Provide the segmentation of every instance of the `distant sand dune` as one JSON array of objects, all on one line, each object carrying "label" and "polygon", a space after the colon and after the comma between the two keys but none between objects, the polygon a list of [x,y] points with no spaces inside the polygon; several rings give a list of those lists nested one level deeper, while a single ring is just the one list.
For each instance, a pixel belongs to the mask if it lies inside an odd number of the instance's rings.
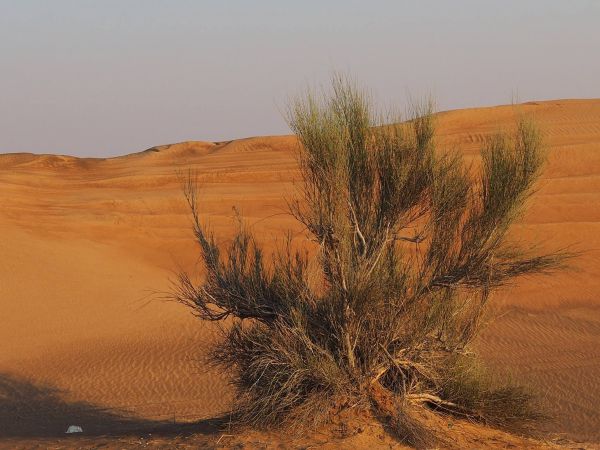
[{"label": "distant sand dune", "polygon": [[[182,198],[178,173],[193,169],[201,180],[203,214],[224,243],[233,228],[232,207],[236,205],[270,249],[286,229],[300,230],[287,213],[283,196],[292,196],[298,175],[294,154],[297,143],[292,136],[250,138],[223,143],[191,142],[161,146],[123,157],[100,159],[50,155],[0,154],[0,253],[0,374],[13,380],[56,387],[66,402],[85,402],[107,408],[128,408],[146,419],[211,417],[225,410],[231,398],[225,375],[207,372],[199,359],[217,331],[212,325],[197,322],[182,306],[160,300],[178,266],[196,271],[198,254],[191,235],[189,214]],[[514,238],[542,240],[550,248],[575,244],[586,253],[577,262],[575,271],[548,278],[528,279],[493,299],[499,317],[482,336],[482,350],[491,364],[510,368],[544,394],[544,402],[558,417],[552,429],[575,437],[600,440],[600,392],[597,381],[600,376],[600,100],[560,100],[520,105],[452,111],[438,114],[439,148],[460,149],[471,158],[490,134],[510,127],[516,114],[531,114],[539,122],[551,156],[538,190],[522,222],[515,228]],[[0,430],[9,425],[7,416],[0,414]],[[6,385],[0,382],[0,413]]]}]

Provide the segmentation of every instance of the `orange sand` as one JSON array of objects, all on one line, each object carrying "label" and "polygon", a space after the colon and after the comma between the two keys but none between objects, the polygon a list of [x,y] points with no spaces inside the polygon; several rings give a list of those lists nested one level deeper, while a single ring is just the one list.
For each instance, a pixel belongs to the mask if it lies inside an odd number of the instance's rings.
[{"label": "orange sand", "polygon": [[[158,147],[139,153],[111,159],[80,159],[66,156],[19,154],[0,155],[0,319],[0,437],[60,435],[63,425],[84,420],[75,404],[102,411],[132,413],[144,420],[188,420],[212,417],[226,410],[231,394],[223,374],[206,371],[200,358],[207,342],[214,338],[215,327],[195,320],[185,308],[161,299],[179,266],[196,271],[197,255],[177,173],[191,168],[197,171],[202,183],[203,212],[223,241],[233,228],[232,207],[237,206],[262,240],[272,247],[287,228],[299,229],[285,211],[284,195],[292,196],[297,175],[294,154],[296,143],[292,136],[252,138],[224,143],[192,142]],[[586,252],[576,263],[577,270],[550,278],[527,279],[493,299],[500,317],[483,333],[481,350],[492,365],[514,367],[514,372],[540,392],[548,409],[558,417],[547,429],[573,438],[600,441],[600,286],[600,100],[561,100],[520,105],[518,112],[532,114],[540,125],[551,155],[539,189],[515,235],[540,240],[552,248],[574,243]],[[439,146],[475,154],[486,135],[513,124],[515,108],[504,106],[446,112],[438,115]],[[117,426],[113,416],[101,413],[85,417],[85,426],[101,430]],[[50,417],[48,411],[65,410]]]}]

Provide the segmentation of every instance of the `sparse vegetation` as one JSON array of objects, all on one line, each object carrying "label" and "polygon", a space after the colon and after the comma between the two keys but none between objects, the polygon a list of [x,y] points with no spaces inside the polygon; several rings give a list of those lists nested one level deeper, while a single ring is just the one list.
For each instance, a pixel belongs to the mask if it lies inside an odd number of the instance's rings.
[{"label": "sparse vegetation", "polygon": [[561,267],[568,252],[539,253],[508,239],[508,232],[532,192],[545,158],[536,127],[521,119],[512,136],[498,135],[484,143],[479,170],[466,167],[459,152],[443,153],[434,149],[434,119],[429,106],[417,108],[410,120],[401,123],[374,110],[368,96],[345,79],[336,78],[330,96],[309,94],[291,105],[288,120],[300,143],[299,160],[303,178],[301,198],[290,202],[290,212],[304,227],[313,244],[297,251],[291,241],[274,258],[266,258],[249,230],[243,226],[223,254],[214,237],[202,224],[194,180],[189,178],[184,190],[194,218],[194,229],[206,269],[206,278],[198,285],[182,273],[175,296],[204,321],[227,321],[223,336],[211,353],[212,361],[229,369],[238,392],[235,411],[240,422],[258,426],[315,425],[344,408],[368,406],[394,426],[400,436],[416,445],[424,444],[424,435],[411,411],[423,407],[508,428],[538,415],[521,388],[497,384],[481,368],[470,346],[478,332],[491,293],[519,276],[550,272]]}]

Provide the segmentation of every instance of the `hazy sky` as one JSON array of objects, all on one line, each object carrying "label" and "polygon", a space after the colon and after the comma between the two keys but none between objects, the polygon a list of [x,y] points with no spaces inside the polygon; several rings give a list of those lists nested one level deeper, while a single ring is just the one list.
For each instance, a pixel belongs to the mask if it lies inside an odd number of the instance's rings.
[{"label": "hazy sky", "polygon": [[289,133],[280,113],[288,97],[307,85],[327,82],[333,70],[348,72],[366,84],[384,104],[402,107],[408,92],[417,97],[431,92],[441,109],[509,103],[516,92],[520,100],[600,97],[600,0],[441,0],[437,1],[363,0],[298,1],[222,0],[0,0],[0,152],[62,153],[83,156],[111,156],[142,150],[151,146],[187,140],[222,140],[256,135]]}]

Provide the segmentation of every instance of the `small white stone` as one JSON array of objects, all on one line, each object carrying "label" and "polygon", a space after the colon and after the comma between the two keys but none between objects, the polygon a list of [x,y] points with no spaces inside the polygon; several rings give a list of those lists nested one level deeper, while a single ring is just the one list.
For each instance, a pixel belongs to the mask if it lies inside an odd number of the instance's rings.
[{"label": "small white stone", "polygon": [[82,427],[74,425],[70,425],[72,426],[69,426],[66,432],[67,434],[76,433],[82,433],[83,431]]}]

